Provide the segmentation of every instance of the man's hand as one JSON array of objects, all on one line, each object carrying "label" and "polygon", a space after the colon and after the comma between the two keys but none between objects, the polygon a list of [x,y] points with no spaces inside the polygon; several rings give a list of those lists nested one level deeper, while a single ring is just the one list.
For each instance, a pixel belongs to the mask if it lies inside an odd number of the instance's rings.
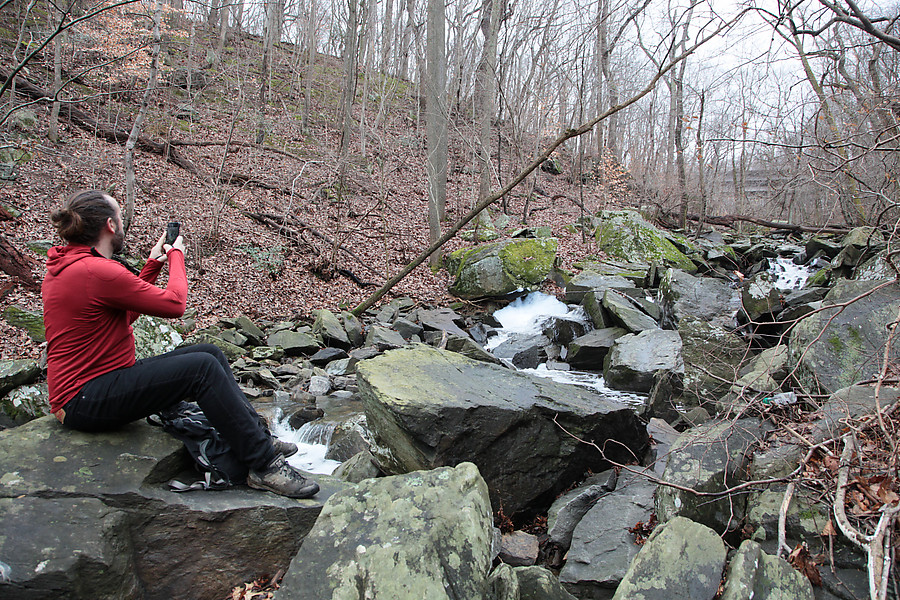
[{"label": "man's hand", "polygon": [[185,251],[183,238],[180,234],[173,243],[172,245],[165,244],[166,235],[165,232],[151,250],[150,254],[150,258],[158,261],[164,264],[167,260],[167,251],[174,249],[180,250],[184,255]]}]

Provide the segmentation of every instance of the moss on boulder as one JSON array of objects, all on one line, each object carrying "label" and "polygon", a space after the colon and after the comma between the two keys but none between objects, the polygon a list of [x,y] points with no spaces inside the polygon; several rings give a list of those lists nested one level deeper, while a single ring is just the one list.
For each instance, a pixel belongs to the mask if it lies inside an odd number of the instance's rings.
[{"label": "moss on boulder", "polygon": [[670,241],[665,233],[648,222],[635,211],[625,210],[621,211],[605,211],[601,214],[602,220],[594,233],[600,249],[608,255],[632,263],[641,263],[645,264],[660,263],[690,272],[696,272],[696,265]]},{"label": "moss on boulder", "polygon": [[495,296],[502,296],[520,289],[533,289],[540,285],[550,273],[556,261],[557,242],[556,238],[537,238],[533,239],[517,239],[458,250],[449,256],[446,263],[447,270],[456,278],[449,291],[460,298],[477,298]]}]

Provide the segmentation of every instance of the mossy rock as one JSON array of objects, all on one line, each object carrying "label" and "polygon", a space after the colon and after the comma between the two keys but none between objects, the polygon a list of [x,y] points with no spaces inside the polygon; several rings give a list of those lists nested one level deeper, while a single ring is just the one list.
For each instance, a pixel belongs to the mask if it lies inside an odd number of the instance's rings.
[{"label": "mossy rock", "polygon": [[39,343],[46,341],[44,324],[42,314],[26,310],[14,305],[6,308],[3,312],[3,318],[11,325],[17,328],[24,329],[32,340]]},{"label": "mossy rock", "polygon": [[551,272],[556,261],[557,242],[556,238],[537,238],[533,239],[517,239],[465,249],[461,249],[451,254],[446,261],[446,268],[456,278],[448,291],[461,298],[475,298],[501,296],[520,289],[533,289],[539,286]]},{"label": "mossy rock", "polygon": [[661,263],[690,272],[696,272],[696,265],[668,239],[667,234],[646,221],[636,211],[624,210],[622,211],[605,211],[601,214],[602,220],[595,233],[599,248],[609,256],[631,263],[649,264]]}]

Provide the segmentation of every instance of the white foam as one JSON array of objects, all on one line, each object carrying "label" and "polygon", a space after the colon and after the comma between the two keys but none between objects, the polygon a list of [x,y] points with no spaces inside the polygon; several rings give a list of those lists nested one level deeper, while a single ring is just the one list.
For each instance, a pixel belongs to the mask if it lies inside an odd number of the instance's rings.
[{"label": "white foam", "polygon": [[776,276],[775,287],[782,290],[790,290],[802,288],[811,274],[811,270],[808,266],[794,264],[791,258],[781,257],[777,257],[770,267],[769,272]]},{"label": "white foam", "polygon": [[[297,430],[291,428],[285,419],[275,422],[271,429],[273,434],[280,440],[296,444],[299,450],[296,454],[287,458],[287,462],[292,466],[308,473],[330,475],[341,463],[337,461],[325,458],[330,440],[334,427],[316,427],[320,423],[308,423]],[[322,441],[325,443],[307,443],[311,441],[318,442]],[[321,428],[325,431],[316,431]]]},{"label": "white foam", "polygon": [[523,369],[521,371],[535,376],[547,378],[560,383],[571,384],[589,389],[611,399],[630,405],[641,406],[645,405],[646,399],[641,395],[612,389],[606,386],[604,378],[596,373],[548,369],[545,362],[534,369]]}]

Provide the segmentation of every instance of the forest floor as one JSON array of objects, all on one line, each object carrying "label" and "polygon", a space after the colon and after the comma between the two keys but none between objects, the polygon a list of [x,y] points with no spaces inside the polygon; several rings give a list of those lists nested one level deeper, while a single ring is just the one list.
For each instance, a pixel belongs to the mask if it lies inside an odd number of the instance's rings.
[{"label": "forest floor", "polygon": [[[349,310],[362,301],[429,246],[423,115],[410,83],[374,76],[369,84],[360,79],[344,187],[339,186],[338,100],[340,91],[340,62],[320,55],[308,129],[301,132],[298,94],[289,68],[290,52],[284,52],[275,60],[272,102],[285,108],[266,111],[268,133],[264,145],[253,145],[257,112],[225,65],[217,72],[205,72],[206,85],[189,94],[179,87],[162,85],[155,96],[143,130],[151,139],[210,145],[181,145],[176,148],[205,174],[238,174],[242,184],[214,184],[152,153],[135,152],[136,189],[134,219],[127,233],[125,254],[143,258],[171,220],[181,221],[186,243],[189,286],[188,308],[196,311],[199,327],[242,313],[254,319],[302,318],[314,309]],[[0,233],[34,261],[34,276],[42,279],[44,257],[27,248],[29,241],[46,240],[59,244],[48,215],[73,191],[99,187],[125,203],[124,146],[108,142],[64,120],[56,145],[47,139],[50,106],[38,103],[30,108],[36,118],[33,126],[11,126],[5,137],[29,152],[29,158],[17,165],[14,179],[0,181],[0,203],[18,211],[19,217],[0,222]],[[627,203],[623,196],[593,182],[578,186],[571,175],[552,175],[539,169],[507,197],[507,218],[496,204],[490,211],[502,239],[522,227],[548,226],[559,241],[559,266],[570,270],[577,261],[597,255],[595,244],[572,226],[582,214],[581,204],[590,212]],[[475,204],[478,179],[473,157],[475,129],[460,117],[451,121],[446,230]],[[451,281],[446,269],[432,270],[426,261],[398,284],[381,302],[404,295],[427,305],[447,305],[457,300],[446,292]],[[145,84],[131,82],[131,93],[108,94],[80,107],[108,126],[129,130]],[[494,190],[526,164],[531,153],[504,131],[493,151]],[[0,320],[0,358],[38,358],[41,348],[24,333]],[[90,84],[81,94],[121,88],[120,69],[99,69],[81,79]],[[18,285],[0,299],[0,311],[12,305],[40,312],[40,296]],[[295,219],[280,231],[248,217],[246,213],[265,213]],[[27,80],[49,90],[49,72],[38,63],[29,70]],[[443,247],[443,254],[473,243],[457,236]],[[253,52],[239,44],[230,51],[235,64]],[[188,120],[172,116],[187,102],[195,114]],[[523,220],[526,197],[533,182],[528,219]],[[174,70],[164,66],[159,77],[164,83]],[[11,279],[0,272],[0,290]],[[224,151],[233,124],[232,144]],[[293,240],[283,235],[292,231],[300,235]]]}]

